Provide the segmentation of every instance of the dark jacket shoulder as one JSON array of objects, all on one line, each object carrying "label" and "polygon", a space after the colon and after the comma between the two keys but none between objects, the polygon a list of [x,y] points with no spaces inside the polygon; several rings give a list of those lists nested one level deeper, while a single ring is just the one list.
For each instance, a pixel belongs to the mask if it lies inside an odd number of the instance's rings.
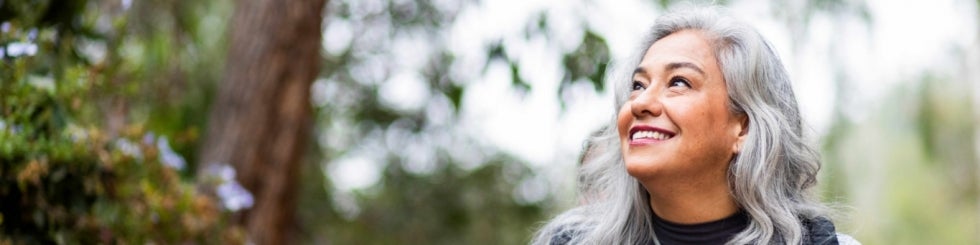
[{"label": "dark jacket shoulder", "polygon": [[803,224],[807,231],[803,239],[805,244],[820,245],[835,245],[839,244],[836,231],[833,223],[829,219],[822,217],[817,217],[809,220],[804,220]]}]

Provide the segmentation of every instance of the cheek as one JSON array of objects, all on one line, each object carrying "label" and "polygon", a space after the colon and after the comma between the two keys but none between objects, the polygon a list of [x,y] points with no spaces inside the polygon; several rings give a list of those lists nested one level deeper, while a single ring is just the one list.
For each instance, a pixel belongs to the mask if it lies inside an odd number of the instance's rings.
[{"label": "cheek", "polygon": [[694,100],[676,100],[665,103],[665,113],[668,114],[671,121],[675,125],[680,129],[681,133],[688,134],[698,133],[703,131],[704,124],[711,120],[704,109],[704,104]]},{"label": "cheek", "polygon": [[682,106],[679,105],[671,116],[675,122],[687,136],[688,144],[685,144],[688,150],[694,151],[703,156],[719,154],[723,155],[727,155],[731,144],[737,135],[732,135],[729,123],[731,115],[724,100],[701,100],[700,103],[689,103]]},{"label": "cheek", "polygon": [[625,140],[628,134],[629,128],[633,120],[630,103],[628,102],[622,106],[619,111],[617,117],[617,127],[621,140]]},{"label": "cheek", "polygon": [[720,130],[726,116],[728,112],[724,104],[717,104],[716,101],[702,100],[690,100],[686,101],[678,101],[670,107],[674,110],[669,111],[670,117],[683,131],[686,127],[689,134],[714,134],[714,131]]}]

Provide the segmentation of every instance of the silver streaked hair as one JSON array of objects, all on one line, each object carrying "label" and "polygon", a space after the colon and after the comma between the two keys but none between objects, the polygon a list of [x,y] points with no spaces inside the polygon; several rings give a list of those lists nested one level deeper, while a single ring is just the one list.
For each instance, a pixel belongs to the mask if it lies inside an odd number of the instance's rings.
[{"label": "silver streaked hair", "polygon": [[819,153],[804,140],[802,121],[790,80],[780,60],[772,48],[755,29],[731,17],[718,7],[697,7],[668,13],[658,18],[648,37],[637,52],[632,67],[622,66],[611,76],[615,89],[615,107],[611,124],[589,140],[596,152],[590,152],[580,168],[579,179],[585,182],[582,195],[586,198],[583,204],[556,217],[538,231],[532,241],[533,244],[546,244],[556,240],[566,240],[571,244],[640,244],[654,238],[648,194],[638,181],[627,173],[620,150],[620,141],[616,127],[616,112],[628,101],[631,73],[649,47],[658,40],[681,30],[699,30],[709,38],[726,82],[731,112],[748,116],[748,135],[739,153],[733,159],[728,169],[730,190],[737,204],[749,217],[748,227],[736,235],[728,244],[800,244],[806,234],[802,221],[826,215],[826,207],[814,200],[809,190],[815,185],[817,173],[821,166]]}]

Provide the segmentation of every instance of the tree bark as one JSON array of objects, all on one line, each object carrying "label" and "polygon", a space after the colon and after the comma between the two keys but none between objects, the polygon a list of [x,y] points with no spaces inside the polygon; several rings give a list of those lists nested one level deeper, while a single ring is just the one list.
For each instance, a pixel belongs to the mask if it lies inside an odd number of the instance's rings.
[{"label": "tree bark", "polygon": [[298,171],[306,146],[311,140],[312,112],[309,89],[318,72],[320,56],[321,25],[326,0],[238,0],[230,28],[230,43],[224,75],[210,112],[206,138],[200,153],[199,171],[216,164],[229,164],[237,170],[236,178],[254,197],[254,206],[242,212],[239,220],[246,228],[249,239],[256,244],[290,244],[297,225],[294,220],[296,203]]}]

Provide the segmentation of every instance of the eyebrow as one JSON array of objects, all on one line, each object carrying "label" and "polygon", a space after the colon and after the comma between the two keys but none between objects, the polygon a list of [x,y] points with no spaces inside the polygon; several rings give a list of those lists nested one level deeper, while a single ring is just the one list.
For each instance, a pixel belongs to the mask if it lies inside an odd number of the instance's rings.
[{"label": "eyebrow", "polygon": [[637,67],[637,69],[636,67],[633,73],[634,77],[637,74],[642,74],[646,73],[645,69],[641,67]]},{"label": "eyebrow", "polygon": [[688,68],[694,70],[702,75],[705,75],[705,72],[696,65],[692,63],[688,62],[673,62],[675,63],[671,63],[667,64],[666,69],[669,70],[673,70],[681,68]]},{"label": "eyebrow", "polygon": [[[696,64],[688,62],[675,62],[671,63],[666,64],[666,70],[673,70],[683,68],[688,68],[694,70],[702,75],[705,75],[705,72],[701,69]],[[646,70],[642,67],[638,67],[634,70],[633,75],[646,73]]]}]

